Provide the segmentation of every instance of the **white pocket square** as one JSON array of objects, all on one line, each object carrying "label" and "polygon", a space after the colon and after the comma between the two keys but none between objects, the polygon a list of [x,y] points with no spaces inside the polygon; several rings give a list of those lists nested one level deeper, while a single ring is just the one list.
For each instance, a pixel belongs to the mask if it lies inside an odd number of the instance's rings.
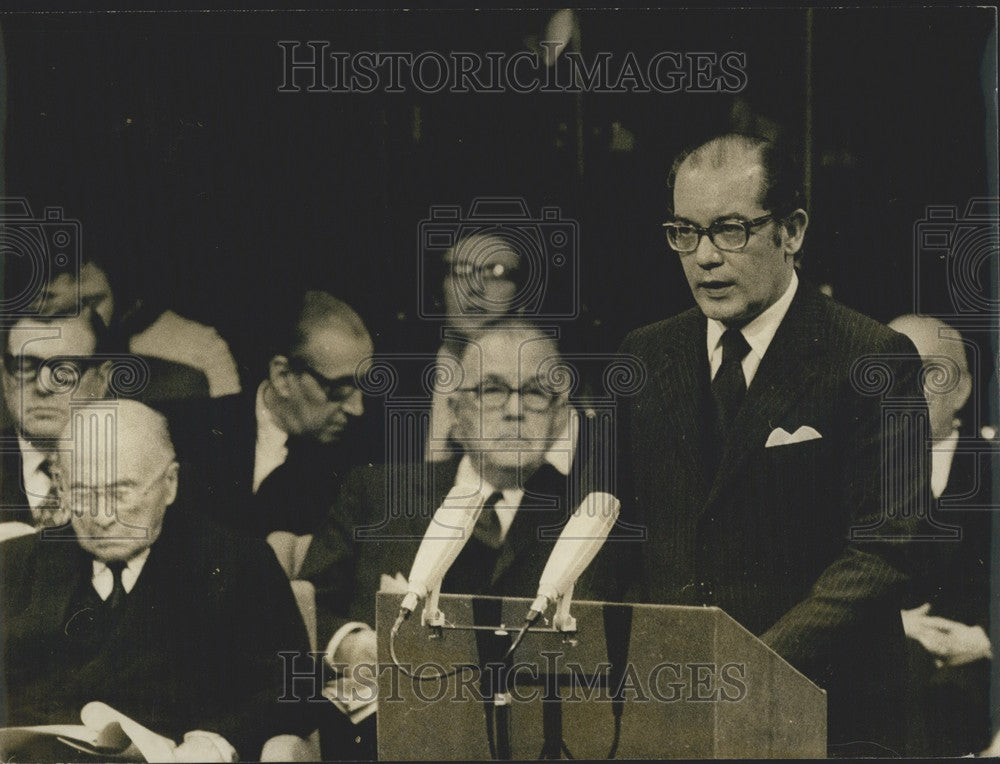
[{"label": "white pocket square", "polygon": [[765,444],[765,448],[784,446],[822,438],[822,436],[815,428],[808,426],[801,426],[793,433],[788,433],[785,429],[778,427],[771,432]]}]

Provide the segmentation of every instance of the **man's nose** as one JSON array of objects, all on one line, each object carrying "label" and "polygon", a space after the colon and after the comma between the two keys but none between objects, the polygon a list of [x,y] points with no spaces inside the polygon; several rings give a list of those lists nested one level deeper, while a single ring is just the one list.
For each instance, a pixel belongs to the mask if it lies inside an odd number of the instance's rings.
[{"label": "man's nose", "polygon": [[724,258],[721,252],[712,242],[710,238],[707,234],[703,234],[700,238],[698,245],[694,253],[697,263],[701,268],[710,269],[719,266],[724,262]]},{"label": "man's nose", "polygon": [[363,395],[361,390],[355,389],[352,393],[342,405],[342,410],[347,413],[354,416],[360,416],[364,413],[363,400]]},{"label": "man's nose", "polygon": [[108,528],[116,522],[118,513],[118,509],[113,502],[105,500],[97,503],[83,510],[87,515],[90,524],[98,528],[103,529]]},{"label": "man's nose", "polygon": [[503,409],[505,418],[512,419],[519,419],[523,417],[519,391],[512,389]]}]

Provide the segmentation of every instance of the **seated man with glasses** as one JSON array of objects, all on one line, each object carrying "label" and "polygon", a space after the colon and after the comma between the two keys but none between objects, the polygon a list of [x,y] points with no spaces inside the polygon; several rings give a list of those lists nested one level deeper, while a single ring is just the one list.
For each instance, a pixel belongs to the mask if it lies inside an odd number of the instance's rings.
[{"label": "seated man with glasses", "polygon": [[269,350],[259,378],[244,393],[203,402],[185,402],[164,408],[169,412],[182,462],[190,465],[205,493],[203,504],[223,526],[261,538],[276,530],[310,534],[322,523],[348,465],[359,463],[368,454],[354,422],[364,413],[363,395],[355,380],[373,351],[370,335],[358,314],[345,303],[322,291],[309,291],[299,296],[287,310],[275,310],[275,336],[262,342]]},{"label": "seated man with glasses", "polygon": [[[208,520],[172,509],[182,479],[164,417],[139,402],[125,400],[80,404],[62,435],[57,476],[60,500],[72,525],[7,541],[1,545],[0,632],[3,641],[2,684],[4,691],[1,725],[79,724],[84,704],[100,701],[170,741],[162,761],[229,761],[258,759],[265,740],[279,734],[301,734],[310,730],[309,709],[287,700],[282,652],[308,652],[306,632],[285,575],[270,549],[260,540],[233,545],[229,536]],[[57,759],[72,758],[76,753],[67,747]],[[37,756],[21,752],[23,761]]]},{"label": "seated man with glasses", "polygon": [[[455,485],[484,498],[484,508],[473,535],[443,582],[442,592],[533,597],[554,540],[540,531],[551,528],[555,535],[581,500],[582,482],[600,451],[593,421],[570,404],[567,391],[554,385],[565,378],[557,345],[551,337],[522,319],[504,319],[486,325],[463,349],[461,386],[449,393],[448,404],[456,422],[452,437],[460,447],[431,462],[380,465],[361,468],[349,474],[324,530],[309,551],[303,568],[316,571],[330,570],[330,584],[340,566],[330,550],[352,547],[355,564],[354,595],[347,611],[339,608],[336,598],[324,600],[322,588],[318,594],[320,637],[327,640],[328,661],[348,668],[375,663],[375,593],[403,587],[417,549],[435,510]],[[362,758],[373,750],[351,747],[345,754]]]},{"label": "seated man with glasses", "polygon": [[[7,416],[11,421],[3,427],[0,460],[0,523],[13,523],[36,528],[62,525],[67,521],[55,498],[55,487],[51,476],[58,439],[69,421],[72,407],[87,400],[105,397],[111,363],[106,357],[113,350],[106,327],[93,313],[85,312],[82,316],[53,318],[23,318],[3,333],[3,390]],[[5,526],[4,535],[10,535],[15,526]]]}]

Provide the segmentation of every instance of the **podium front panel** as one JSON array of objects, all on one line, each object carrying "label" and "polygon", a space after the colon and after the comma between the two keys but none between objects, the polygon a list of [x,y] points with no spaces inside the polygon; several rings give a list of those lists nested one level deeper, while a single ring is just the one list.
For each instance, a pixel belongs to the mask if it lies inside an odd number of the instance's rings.
[{"label": "podium front panel", "polygon": [[[510,755],[517,760],[550,757],[597,759],[615,758],[821,757],[826,754],[825,694],[717,608],[612,604],[580,601],[572,605],[578,628],[574,634],[529,632],[508,665]],[[401,627],[394,647],[400,666],[423,680],[404,675],[390,660],[389,635],[402,595],[379,593],[377,603],[379,670],[378,746],[380,759],[489,760],[504,750],[497,731],[504,721],[494,702],[502,659],[530,604],[530,599],[441,595],[440,606],[449,624],[466,628],[434,630],[421,624],[419,610]]]}]

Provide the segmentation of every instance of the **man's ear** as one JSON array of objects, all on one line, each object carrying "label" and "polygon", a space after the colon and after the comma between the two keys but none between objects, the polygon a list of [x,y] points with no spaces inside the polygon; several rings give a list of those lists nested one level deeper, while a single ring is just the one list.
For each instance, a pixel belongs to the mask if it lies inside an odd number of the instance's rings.
[{"label": "man's ear", "polygon": [[113,366],[113,362],[109,359],[101,363],[96,369],[97,383],[97,389],[93,397],[98,398],[104,398],[108,396],[110,392],[110,384],[111,374]]},{"label": "man's ear", "polygon": [[271,358],[269,365],[268,378],[272,386],[280,397],[288,397],[290,393],[289,382],[291,371],[288,358],[282,355],[277,355]]},{"label": "man's ear", "polygon": [[801,248],[804,240],[804,236],[809,222],[808,215],[802,208],[795,210],[786,217],[782,222],[782,228],[784,229],[783,244],[784,252],[786,256],[795,256]]},{"label": "man's ear", "polygon": [[169,506],[175,501],[177,493],[178,485],[179,465],[176,460],[170,464],[165,473],[165,477],[167,489],[165,500],[166,506]]}]

